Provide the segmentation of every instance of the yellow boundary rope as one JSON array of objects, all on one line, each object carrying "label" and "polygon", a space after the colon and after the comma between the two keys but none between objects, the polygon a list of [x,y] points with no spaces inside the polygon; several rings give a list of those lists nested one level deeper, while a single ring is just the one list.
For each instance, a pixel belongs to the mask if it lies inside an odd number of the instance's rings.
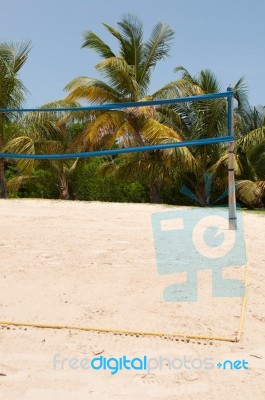
[{"label": "yellow boundary rope", "polygon": [[[246,309],[246,305],[248,292],[248,277],[249,269],[249,265],[247,262],[245,269],[244,281],[245,287],[245,293],[242,302],[241,316],[240,317],[239,326],[236,341],[240,341],[240,337],[241,338],[245,320]],[[247,244],[246,246],[246,252],[248,255]],[[247,258],[248,260],[248,257]]]},{"label": "yellow boundary rope", "polygon": [[172,338],[206,340],[219,341],[232,342],[236,342],[240,341],[243,329],[245,317],[246,309],[247,292],[248,280],[248,272],[249,266],[250,265],[246,264],[244,277],[245,293],[242,302],[241,312],[238,331],[236,337],[211,336],[195,334],[174,333],[160,332],[139,331],[135,331],[120,329],[105,328],[93,327],[77,326],[71,325],[59,325],[39,323],[24,322],[6,321],[0,321],[0,325],[9,326],[14,326],[29,327],[47,329],[63,329],[83,331],[91,331],[105,333],[109,333],[129,335],[138,336],[148,336],[163,337],[167,338],[172,337]]}]

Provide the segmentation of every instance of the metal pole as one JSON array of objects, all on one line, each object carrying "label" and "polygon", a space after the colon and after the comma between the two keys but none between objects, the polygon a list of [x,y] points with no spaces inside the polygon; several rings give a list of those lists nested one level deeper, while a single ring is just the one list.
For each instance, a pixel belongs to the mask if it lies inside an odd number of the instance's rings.
[{"label": "metal pole", "polygon": [[[234,161],[234,140],[228,143],[228,195],[229,217],[229,230],[236,230],[237,228],[236,204],[235,185]],[[228,136],[230,136],[234,139],[233,116],[233,95],[228,98],[228,115],[227,122]],[[232,88],[228,87],[227,91],[232,92]]]}]

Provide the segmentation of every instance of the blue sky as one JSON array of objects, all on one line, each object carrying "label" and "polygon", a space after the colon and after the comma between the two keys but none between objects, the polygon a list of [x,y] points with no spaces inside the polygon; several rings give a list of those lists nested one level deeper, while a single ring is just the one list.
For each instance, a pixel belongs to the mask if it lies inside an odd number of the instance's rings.
[{"label": "blue sky", "polygon": [[172,48],[170,58],[160,63],[154,72],[150,93],[179,76],[172,71],[174,67],[182,65],[194,76],[202,69],[208,68],[215,72],[224,90],[229,83],[233,84],[243,75],[249,87],[249,98],[252,105],[265,104],[265,61],[264,50],[265,28],[264,18],[265,12],[265,0],[241,0],[116,0],[10,0],[1,3],[0,41],[16,41],[31,40],[33,45],[28,61],[23,68],[21,78],[30,92],[26,105],[35,107],[64,96],[63,87],[73,78],[80,75],[98,77],[94,65],[100,60],[91,50],[81,49],[82,33],[87,30],[92,30],[111,45],[115,43],[102,25],[102,21],[114,26],[124,14],[131,13],[137,15],[143,22],[147,37],[155,23],[160,21],[169,24],[174,30],[176,35]]}]

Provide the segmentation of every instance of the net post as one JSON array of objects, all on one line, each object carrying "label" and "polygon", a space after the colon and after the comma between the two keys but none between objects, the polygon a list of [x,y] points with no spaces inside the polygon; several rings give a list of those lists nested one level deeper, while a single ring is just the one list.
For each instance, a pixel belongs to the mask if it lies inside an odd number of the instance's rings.
[{"label": "net post", "polygon": [[[234,147],[234,140],[228,143],[228,197],[229,219],[229,230],[236,230],[237,228],[236,202],[235,187],[235,179],[234,166],[235,162]],[[231,96],[228,97],[227,124],[228,135],[234,139],[233,115],[233,91],[230,85],[227,89],[228,92],[231,92]]]}]

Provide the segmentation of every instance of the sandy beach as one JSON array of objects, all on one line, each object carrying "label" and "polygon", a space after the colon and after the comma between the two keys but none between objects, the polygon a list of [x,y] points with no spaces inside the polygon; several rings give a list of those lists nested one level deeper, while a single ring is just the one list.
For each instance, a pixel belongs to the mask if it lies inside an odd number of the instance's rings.
[{"label": "sandy beach", "polygon": [[[0,200],[0,268],[1,274],[0,297],[0,321],[7,321],[66,326],[65,329],[45,329],[21,326],[0,325],[0,399],[11,400],[59,399],[70,400],[88,399],[127,400],[145,399],[160,400],[220,400],[245,398],[259,400],[265,397],[265,252],[264,248],[265,226],[265,214],[242,213],[249,268],[245,323],[239,343],[191,338],[173,338],[169,333],[235,338],[238,332],[242,303],[242,297],[212,297],[212,270],[198,270],[198,300],[193,302],[164,302],[163,290],[170,285],[186,282],[186,273],[160,274],[157,268],[151,217],[156,213],[173,211],[181,208],[161,205],[39,200]],[[98,370],[80,368],[80,360],[96,358],[118,358],[124,356],[129,359],[146,357],[153,360],[148,371],[123,369],[114,374],[107,368]],[[225,277],[243,280],[245,275],[245,265],[235,269],[229,268],[224,270]],[[246,368],[218,368],[217,364],[226,360],[239,360]],[[135,332],[162,332],[161,337],[129,334]],[[81,331],[67,328],[68,326],[95,327],[93,331]],[[208,369],[201,366],[201,360],[212,359],[214,367]],[[185,359],[196,361],[187,368],[178,364]],[[124,330],[129,333],[100,332],[100,328],[114,330]],[[69,365],[69,361],[61,362],[64,358],[77,360],[73,369]],[[162,367],[155,368],[158,359]]]}]

